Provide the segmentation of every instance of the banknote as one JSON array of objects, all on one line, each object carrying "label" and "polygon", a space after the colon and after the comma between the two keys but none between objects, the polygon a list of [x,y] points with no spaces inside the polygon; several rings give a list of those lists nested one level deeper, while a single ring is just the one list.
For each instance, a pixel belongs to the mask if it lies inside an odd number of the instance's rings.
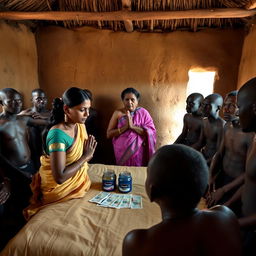
[{"label": "banknote", "polygon": [[131,208],[134,209],[142,209],[142,197],[138,195],[132,195],[131,200]]},{"label": "banknote", "polygon": [[89,202],[97,203],[101,203],[103,201],[108,197],[110,196],[110,193],[108,192],[100,192],[100,193],[96,195],[96,196],[89,200]]}]

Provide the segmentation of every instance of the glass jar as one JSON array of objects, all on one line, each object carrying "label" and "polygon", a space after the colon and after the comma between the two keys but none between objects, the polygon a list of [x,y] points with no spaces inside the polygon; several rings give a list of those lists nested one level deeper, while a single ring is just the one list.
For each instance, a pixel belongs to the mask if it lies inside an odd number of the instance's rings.
[{"label": "glass jar", "polygon": [[102,178],[102,189],[105,191],[110,192],[115,190],[116,186],[116,175],[114,171],[112,170],[107,170],[105,171],[104,172]]},{"label": "glass jar", "polygon": [[132,177],[130,172],[123,172],[119,174],[118,183],[118,190],[122,193],[128,193],[132,191]]}]

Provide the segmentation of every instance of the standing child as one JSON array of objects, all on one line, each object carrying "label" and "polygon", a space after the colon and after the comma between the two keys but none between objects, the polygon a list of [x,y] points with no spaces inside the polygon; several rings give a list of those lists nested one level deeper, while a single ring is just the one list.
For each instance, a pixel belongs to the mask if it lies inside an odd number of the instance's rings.
[{"label": "standing child", "polygon": [[223,133],[223,129],[225,122],[219,115],[219,111],[221,108],[223,103],[223,99],[221,95],[215,93],[207,96],[204,100],[202,104],[202,108],[203,114],[206,118],[203,121],[203,128],[201,131],[200,137],[198,142],[192,145],[192,147],[202,152],[204,156],[207,161],[209,167],[212,159],[212,158],[218,149],[220,145],[222,139]]},{"label": "standing child", "polygon": [[202,97],[204,96],[199,93],[191,93],[187,98],[186,102],[187,104],[186,108],[187,114],[185,114],[183,121],[183,128],[182,132],[179,136],[174,143],[177,144],[192,145],[198,141],[200,136],[201,130],[203,126],[203,121],[202,114],[200,110],[200,107],[202,103],[204,98]]},{"label": "standing child", "polygon": [[[253,140],[254,134],[252,133],[244,133],[240,125],[239,118],[237,115],[238,111],[237,102],[237,91],[232,91],[225,96],[223,108],[223,115],[226,122],[224,133],[220,147],[214,156],[210,168],[210,193],[208,196],[208,207],[218,204],[222,204],[231,198],[244,181],[244,175],[245,171],[247,154]],[[241,209],[239,203],[236,208],[231,208],[237,212]]]}]

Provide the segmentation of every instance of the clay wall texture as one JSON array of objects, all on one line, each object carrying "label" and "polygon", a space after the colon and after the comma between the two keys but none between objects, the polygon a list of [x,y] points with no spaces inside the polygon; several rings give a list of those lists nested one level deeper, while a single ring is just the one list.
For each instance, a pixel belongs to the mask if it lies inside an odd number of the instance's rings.
[{"label": "clay wall texture", "polygon": [[24,107],[30,107],[31,91],[36,88],[39,88],[38,79],[38,68],[37,63],[38,63],[36,43],[34,35],[26,25],[12,23],[12,25],[9,25],[4,22],[0,22],[0,85],[0,89],[10,87],[14,88],[22,94],[24,98]]},{"label": "clay wall texture", "polygon": [[215,83],[215,91],[223,95],[236,88],[238,71],[244,34],[242,30],[219,30],[213,29],[205,30],[195,33],[190,32],[156,33],[141,33],[135,32],[131,33],[104,31],[88,28],[83,28],[75,30],[71,30],[55,27],[41,28],[37,35],[37,40],[39,64],[39,79],[41,87],[46,90],[51,99],[62,94],[64,90],[71,86],[87,88],[93,92],[94,97],[93,106],[98,110],[101,117],[101,130],[103,147],[109,152],[112,143],[104,138],[109,120],[115,108],[123,107],[120,98],[121,91],[128,87],[133,87],[140,91],[142,96],[141,103],[151,114],[154,120],[158,135],[157,146],[173,142],[182,129],[183,117],[185,110],[186,90],[189,69],[198,67],[205,69],[216,70],[219,78]]},{"label": "clay wall texture", "polygon": [[239,88],[247,81],[256,76],[256,28],[256,24],[253,24],[248,31],[244,41],[242,52],[242,54],[239,71],[238,82],[238,88]]},{"label": "clay wall texture", "polygon": [[174,141],[181,131],[183,123],[183,116],[185,112],[186,89],[188,81],[188,70],[196,68],[216,71],[218,78],[215,82],[214,91],[224,96],[228,92],[235,89],[237,85],[237,78],[244,36],[244,30],[205,29],[198,32],[179,31],[170,33],[143,33],[135,32],[131,33],[85,28],[70,30],[58,27],[43,27],[38,30],[35,38],[33,33],[23,25],[15,27],[0,23],[0,50],[1,54],[0,65],[1,74],[0,79],[0,88],[12,87],[25,94],[25,106],[30,106],[30,91],[39,86],[46,91],[50,103],[54,97],[60,97],[66,88],[73,86],[90,89],[94,95],[93,106],[98,110],[100,118],[101,144],[104,152],[104,163],[111,163],[113,159],[111,141],[106,139],[106,131],[109,120],[114,110],[122,106],[120,95],[121,91],[128,87],[135,87],[142,95],[140,105],[146,108],[153,117],[157,131],[157,147]]}]

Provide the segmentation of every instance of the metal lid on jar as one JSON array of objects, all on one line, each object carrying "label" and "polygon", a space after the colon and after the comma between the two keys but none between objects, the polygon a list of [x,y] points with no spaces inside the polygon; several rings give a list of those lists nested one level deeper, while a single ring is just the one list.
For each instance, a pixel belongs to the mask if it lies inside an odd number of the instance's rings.
[{"label": "metal lid on jar", "polygon": [[131,173],[127,171],[123,171],[125,172],[122,172],[118,175],[121,176],[129,176],[130,178],[131,174]]},{"label": "metal lid on jar", "polygon": [[105,170],[103,174],[104,177],[112,177],[116,175],[114,171],[112,170]]}]

